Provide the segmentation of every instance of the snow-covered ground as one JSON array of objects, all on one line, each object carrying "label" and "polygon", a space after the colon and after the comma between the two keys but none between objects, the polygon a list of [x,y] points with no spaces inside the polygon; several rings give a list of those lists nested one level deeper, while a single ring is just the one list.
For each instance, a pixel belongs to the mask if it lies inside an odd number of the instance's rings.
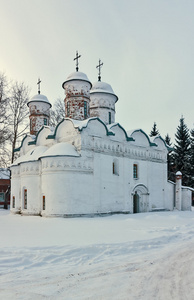
[{"label": "snow-covered ground", "polygon": [[168,300],[175,299],[194,299],[194,212],[164,212],[146,213],[131,215],[117,215],[105,217],[64,219],[60,218],[52,218],[30,217],[10,214],[9,211],[0,210],[0,299],[36,299],[93,299],[113,299],[117,300],[124,299]]}]

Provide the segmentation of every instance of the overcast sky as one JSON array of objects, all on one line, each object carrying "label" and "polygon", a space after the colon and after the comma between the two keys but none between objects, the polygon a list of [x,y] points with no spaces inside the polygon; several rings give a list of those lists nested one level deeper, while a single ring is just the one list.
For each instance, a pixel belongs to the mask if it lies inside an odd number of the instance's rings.
[{"label": "overcast sky", "polygon": [[62,84],[70,73],[75,72],[75,64],[73,60],[77,49],[82,56],[79,65],[79,71],[86,73],[91,82],[96,82],[98,76],[96,66],[100,57],[104,64],[102,70],[102,80],[110,84],[120,100],[116,103],[116,119],[126,130],[141,128],[149,134],[155,120],[160,133],[164,138],[167,132],[173,140],[181,115],[185,116],[185,121],[190,129],[194,127],[194,26],[194,0],[188,0],[35,0],[0,0],[1,15],[0,20],[0,69],[11,79],[25,82],[31,89],[31,96],[37,93],[37,80],[40,75],[42,81],[41,93],[46,95],[52,104],[59,97],[64,98]]}]

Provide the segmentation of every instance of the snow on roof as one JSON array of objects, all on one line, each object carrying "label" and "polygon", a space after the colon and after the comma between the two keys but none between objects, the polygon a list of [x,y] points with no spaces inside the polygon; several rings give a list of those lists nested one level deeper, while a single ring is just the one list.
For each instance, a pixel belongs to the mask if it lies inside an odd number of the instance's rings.
[{"label": "snow on roof", "polygon": [[34,95],[28,102],[27,104],[29,107],[29,103],[34,102],[42,102],[47,103],[51,106],[50,107],[52,106],[48,99],[45,95],[40,94],[36,94],[38,95]]},{"label": "snow on roof", "polygon": [[26,162],[34,161],[38,160],[41,155],[49,148],[45,146],[37,146],[27,152],[26,155],[24,155],[20,157],[13,162],[12,166],[17,165],[21,163]]},{"label": "snow on roof", "polygon": [[128,130],[127,133],[130,137],[135,131],[141,131],[141,129],[139,128],[130,130]]},{"label": "snow on roof", "polygon": [[8,169],[4,168],[0,168],[0,179],[10,179],[10,171]]},{"label": "snow on roof", "polygon": [[81,129],[87,127],[89,120],[96,119],[94,116],[93,118],[89,118],[84,120],[79,120],[71,119],[71,120],[73,123],[74,127],[80,129],[78,130],[83,130]]},{"label": "snow on roof", "polygon": [[155,135],[157,136],[153,136],[151,137],[149,136],[150,141],[153,142],[155,142],[153,141],[157,138],[161,138],[160,134]]},{"label": "snow on roof", "polygon": [[92,85],[88,78],[86,74],[81,72],[74,72],[70,74],[62,85],[63,89],[64,88],[64,84],[69,81],[76,80],[87,81],[92,87]]},{"label": "snow on roof", "polygon": [[104,82],[98,81],[94,83],[93,82],[92,87],[90,91],[90,94],[97,93],[105,93],[114,95],[117,99],[116,102],[118,99],[118,98],[114,92],[110,84]]},{"label": "snow on roof", "polygon": [[179,171],[177,171],[176,174],[176,175],[180,176],[178,175],[182,175],[183,174]]},{"label": "snow on roof", "polygon": [[46,151],[44,153],[41,157],[56,156],[80,156],[75,149],[76,148],[72,145],[68,143],[63,142],[61,143],[56,144],[51,147]]}]

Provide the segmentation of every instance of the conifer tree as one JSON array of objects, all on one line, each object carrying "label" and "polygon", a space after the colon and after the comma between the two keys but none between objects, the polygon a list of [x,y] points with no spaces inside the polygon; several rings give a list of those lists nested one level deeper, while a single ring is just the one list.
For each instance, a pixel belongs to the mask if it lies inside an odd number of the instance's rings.
[{"label": "conifer tree", "polygon": [[[175,181],[175,165],[174,160],[173,151],[169,151],[167,155],[167,159],[168,173],[168,180]],[[171,144],[172,146],[171,139],[168,134],[165,137],[165,141],[168,147],[169,146],[170,148]]]},{"label": "conifer tree", "polygon": [[193,128],[190,132],[191,135],[190,140],[190,158],[189,162],[190,160],[189,173],[189,186],[193,188],[194,188],[194,130]]},{"label": "conifer tree", "polygon": [[168,146],[171,146],[172,145],[171,141],[171,137],[170,139],[168,132],[167,135],[165,137],[165,141]]},{"label": "conifer tree", "polygon": [[150,137],[155,136],[159,134],[159,129],[158,131],[156,123],[155,121],[152,129],[150,133]]},{"label": "conifer tree", "polygon": [[186,124],[185,124],[183,116],[182,116],[180,120],[180,123],[177,129],[177,133],[175,135],[175,141],[176,141],[174,149],[174,158],[176,169],[176,171],[181,171],[182,175],[182,181],[183,185],[188,185],[189,183],[189,168],[190,164],[189,160],[190,150],[190,137],[189,130]]}]

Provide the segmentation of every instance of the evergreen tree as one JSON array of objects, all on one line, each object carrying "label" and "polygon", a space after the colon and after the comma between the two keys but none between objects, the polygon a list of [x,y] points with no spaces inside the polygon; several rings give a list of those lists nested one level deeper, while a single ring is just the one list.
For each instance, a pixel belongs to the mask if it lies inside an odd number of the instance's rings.
[{"label": "evergreen tree", "polygon": [[[175,181],[175,165],[174,160],[173,151],[169,151],[167,155],[167,159],[168,173],[168,180]],[[171,144],[172,146],[171,139],[168,134],[165,137],[165,141],[168,147],[169,146],[170,148]]]},{"label": "evergreen tree", "polygon": [[159,129],[158,131],[156,123],[155,121],[152,129],[150,133],[150,137],[155,136],[159,134]]},{"label": "evergreen tree", "polygon": [[167,135],[165,137],[165,141],[168,146],[171,146],[172,145],[171,140],[171,139],[168,134],[167,132]]},{"label": "evergreen tree", "polygon": [[194,188],[194,130],[193,128],[190,132],[191,135],[190,140],[190,159],[189,174],[189,186],[193,188]]},{"label": "evergreen tree", "polygon": [[181,116],[180,123],[177,129],[177,133],[175,135],[175,141],[176,141],[174,149],[174,158],[176,169],[176,171],[181,171],[182,175],[182,181],[183,185],[188,185],[189,183],[189,172],[190,164],[189,160],[190,150],[190,137],[189,130],[187,126],[184,121],[184,120],[183,116],[182,118]]}]

